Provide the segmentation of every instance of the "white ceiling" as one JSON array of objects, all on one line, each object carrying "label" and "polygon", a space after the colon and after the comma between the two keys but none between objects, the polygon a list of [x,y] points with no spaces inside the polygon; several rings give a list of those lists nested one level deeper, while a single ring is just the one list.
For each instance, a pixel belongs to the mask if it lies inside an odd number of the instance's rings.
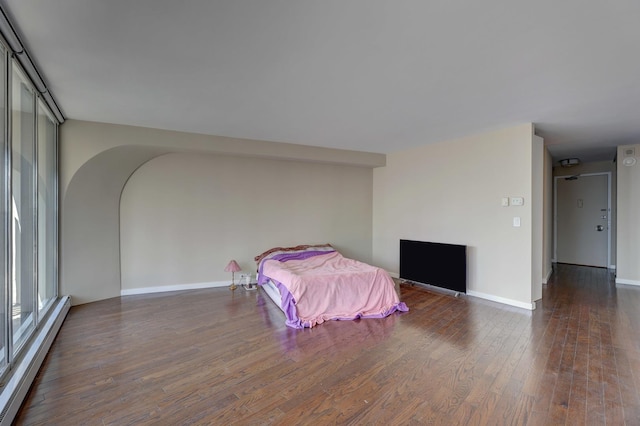
[{"label": "white ceiling", "polygon": [[0,0],[0,5],[12,19],[67,118],[71,118],[245,138],[387,153],[412,147],[532,121],[556,159],[578,155],[584,162],[614,158],[616,145],[640,142],[640,3],[636,0],[603,2],[592,0],[542,0],[523,2],[511,0],[347,0],[185,0]]}]

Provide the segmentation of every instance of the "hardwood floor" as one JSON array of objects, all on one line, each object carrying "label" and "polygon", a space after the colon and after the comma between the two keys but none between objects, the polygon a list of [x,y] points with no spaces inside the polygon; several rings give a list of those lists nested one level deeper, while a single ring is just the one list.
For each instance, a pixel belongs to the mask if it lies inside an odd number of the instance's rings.
[{"label": "hardwood floor", "polygon": [[536,311],[531,312],[465,296],[457,298],[420,287],[401,285],[402,297],[411,311],[383,319],[331,322],[304,331],[286,328],[283,314],[262,292],[230,291],[225,288],[115,298],[72,308],[15,422],[20,425],[51,424],[125,425],[130,424],[492,424],[544,425],[553,424],[640,424],[640,288],[616,286],[605,269],[558,265]]}]

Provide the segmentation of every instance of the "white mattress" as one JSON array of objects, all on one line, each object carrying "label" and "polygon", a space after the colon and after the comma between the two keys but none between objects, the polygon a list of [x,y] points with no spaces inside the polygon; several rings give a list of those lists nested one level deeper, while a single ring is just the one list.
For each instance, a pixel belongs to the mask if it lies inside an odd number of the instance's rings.
[{"label": "white mattress", "polygon": [[261,286],[262,288],[267,294],[282,311],[281,300],[281,296],[279,291],[275,285],[273,284],[271,280],[267,280],[267,282]]}]

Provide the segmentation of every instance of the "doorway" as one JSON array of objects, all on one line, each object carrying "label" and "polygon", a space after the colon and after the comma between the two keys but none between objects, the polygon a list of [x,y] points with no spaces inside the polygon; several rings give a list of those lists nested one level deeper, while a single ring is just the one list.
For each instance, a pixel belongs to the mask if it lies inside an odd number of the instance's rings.
[{"label": "doorway", "polygon": [[554,180],[554,204],[555,208],[554,233],[554,262],[609,268],[611,261],[611,172],[594,173],[571,176],[556,176]]}]

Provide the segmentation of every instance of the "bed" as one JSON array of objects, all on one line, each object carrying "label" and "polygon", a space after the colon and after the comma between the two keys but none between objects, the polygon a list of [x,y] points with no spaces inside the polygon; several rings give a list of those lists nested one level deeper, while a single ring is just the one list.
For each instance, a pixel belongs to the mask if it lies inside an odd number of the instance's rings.
[{"label": "bed", "polygon": [[383,318],[397,311],[406,312],[408,308],[399,298],[394,281],[385,270],[343,256],[329,244],[273,248],[255,257],[258,267],[258,284],[285,314],[287,326],[298,329],[309,328],[329,320],[351,320],[359,318]]}]

